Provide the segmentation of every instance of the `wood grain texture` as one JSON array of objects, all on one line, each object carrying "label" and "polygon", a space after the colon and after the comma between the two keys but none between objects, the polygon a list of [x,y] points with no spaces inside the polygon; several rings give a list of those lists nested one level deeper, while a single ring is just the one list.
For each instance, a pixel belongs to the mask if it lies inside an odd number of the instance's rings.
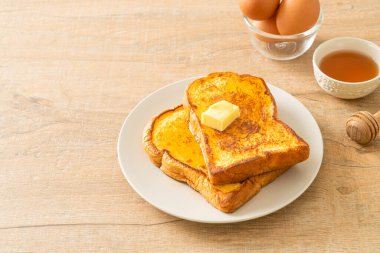
[{"label": "wood grain texture", "polygon": [[[0,5],[0,252],[208,252],[212,251],[225,252],[255,251],[276,252],[314,252],[319,251],[342,252],[378,252],[380,248],[380,138],[364,148],[349,140],[345,132],[345,120],[356,111],[377,112],[380,107],[380,88],[365,98],[354,100],[341,100],[328,95],[320,89],[313,77],[311,61],[312,53],[317,45],[328,39],[339,36],[352,36],[364,38],[380,44],[380,1],[352,0],[321,1],[325,14],[325,20],[315,43],[305,55],[293,61],[279,62],[265,59],[251,47],[236,1],[228,0],[195,1],[189,0],[143,0],[139,1],[101,0],[4,1]],[[314,183],[298,200],[277,212],[259,219],[236,224],[218,225],[199,224],[178,219],[163,213],[148,204],[135,193],[123,177],[117,162],[116,143],[119,130],[124,119],[135,104],[149,93],[173,81],[210,72],[227,70],[257,75],[293,94],[309,108],[319,123],[324,139],[325,153],[322,167]]]}]

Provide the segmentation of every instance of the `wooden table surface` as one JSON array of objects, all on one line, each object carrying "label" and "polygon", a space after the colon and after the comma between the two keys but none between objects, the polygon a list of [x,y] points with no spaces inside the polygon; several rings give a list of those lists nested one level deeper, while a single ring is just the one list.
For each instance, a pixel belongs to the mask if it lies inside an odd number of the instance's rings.
[{"label": "wooden table surface", "polygon": [[[380,138],[370,146],[362,147],[350,141],[345,133],[344,122],[354,111],[365,110],[373,113],[380,109],[380,88],[365,98],[354,100],[343,100],[332,97],[321,90],[313,77],[311,61],[313,50],[323,41],[339,36],[356,36],[380,44],[380,1],[364,0],[322,0],[325,17],[324,23],[312,48],[303,56],[295,60],[283,62],[269,60],[260,55],[251,47],[236,0],[195,1],[191,0],[147,0],[133,1],[105,0],[91,1],[87,0],[17,1],[3,0],[0,7],[0,252],[208,252],[212,251],[233,252],[253,250],[275,252],[305,251],[380,252]],[[210,72],[227,70],[257,75],[294,95],[312,112],[322,131],[324,142],[324,157],[322,166],[316,180],[302,196],[290,205],[268,216],[247,222],[221,225],[201,224],[182,220],[164,213],[151,206],[135,193],[123,177],[117,161],[116,144],[120,128],[129,111],[143,98],[151,92],[171,82]]]}]

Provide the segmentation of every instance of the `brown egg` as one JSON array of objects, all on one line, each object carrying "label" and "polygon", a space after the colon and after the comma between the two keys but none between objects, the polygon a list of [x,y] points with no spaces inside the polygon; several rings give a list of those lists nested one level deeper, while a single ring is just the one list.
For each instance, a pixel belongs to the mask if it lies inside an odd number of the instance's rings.
[{"label": "brown egg", "polygon": [[[266,20],[260,21],[253,21],[253,25],[262,31],[266,32],[271,34],[280,35],[277,28],[276,23],[276,15],[273,15],[272,17]],[[254,36],[260,40],[267,42],[275,42],[277,41],[266,37],[264,37],[258,34],[254,34],[256,35]]]},{"label": "brown egg", "polygon": [[315,25],[318,19],[320,11],[320,5],[319,0],[283,0],[280,5],[277,14],[276,22],[278,30],[281,35],[291,35],[301,33],[306,31]]},{"label": "brown egg", "polygon": [[260,21],[253,21],[253,24],[262,31],[269,33],[278,35],[280,34],[277,28],[276,23],[276,15],[275,15],[270,18],[266,20]]},{"label": "brown egg", "polygon": [[264,20],[270,18],[274,14],[278,7],[280,0],[239,0],[239,2],[240,8],[244,15],[254,20]]}]

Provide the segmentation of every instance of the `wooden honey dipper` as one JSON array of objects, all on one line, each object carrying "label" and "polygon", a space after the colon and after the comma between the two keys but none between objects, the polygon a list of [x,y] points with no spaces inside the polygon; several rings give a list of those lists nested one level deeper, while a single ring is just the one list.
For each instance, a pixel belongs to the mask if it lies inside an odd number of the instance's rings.
[{"label": "wooden honey dipper", "polygon": [[380,111],[373,115],[371,113],[364,111],[359,111],[352,115],[346,122],[346,131],[348,136],[353,140],[360,144],[364,145],[368,144],[375,139],[379,132],[380,126]]}]

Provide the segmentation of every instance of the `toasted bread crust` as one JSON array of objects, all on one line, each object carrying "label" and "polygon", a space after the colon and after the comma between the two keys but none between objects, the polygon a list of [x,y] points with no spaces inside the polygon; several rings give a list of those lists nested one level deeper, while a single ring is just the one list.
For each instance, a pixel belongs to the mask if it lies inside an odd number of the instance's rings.
[{"label": "toasted bread crust", "polygon": [[[200,120],[195,111],[196,107],[191,101],[189,91],[190,87],[200,79],[195,81],[186,88],[183,105],[189,116],[189,129],[195,137],[201,148],[208,170],[208,177],[212,184],[218,185],[232,183],[240,182],[253,176],[279,169],[292,166],[307,159],[309,155],[309,145],[301,138],[289,127],[287,125],[277,118],[277,107],[274,99],[263,79],[259,78],[266,89],[265,94],[269,95],[271,99],[273,110],[272,120],[280,124],[289,132],[290,132],[299,143],[296,147],[290,148],[285,152],[274,152],[276,151],[265,152],[263,156],[256,156],[247,158],[235,163],[222,167],[216,166],[207,135],[203,133]],[[240,75],[230,72],[223,72],[221,73],[211,73],[205,78],[210,78],[222,76],[236,76],[244,78],[257,78],[250,75]]]},{"label": "toasted bread crust", "polygon": [[187,183],[191,187],[202,195],[211,205],[224,212],[229,213],[234,211],[237,209],[260,191],[261,185],[253,180],[253,179],[245,180],[239,190],[226,193],[216,189],[209,181],[204,174],[180,162],[171,156],[168,152],[164,152],[162,160],[161,170],[166,174],[176,180]]},{"label": "toasted bread crust", "polygon": [[177,106],[172,109],[169,109],[152,118],[146,126],[143,135],[143,146],[151,161],[166,174],[176,180],[187,183],[191,187],[198,192],[212,205],[216,208],[224,212],[233,212],[245,203],[251,198],[259,192],[261,188],[268,184],[288,169],[284,167],[279,170],[254,177],[243,181],[238,189],[229,191],[223,191],[211,184],[206,175],[202,172],[186,164],[179,161],[172,156],[171,156],[169,151],[158,149],[152,139],[155,122],[160,116],[170,111],[175,110],[181,106]]}]

